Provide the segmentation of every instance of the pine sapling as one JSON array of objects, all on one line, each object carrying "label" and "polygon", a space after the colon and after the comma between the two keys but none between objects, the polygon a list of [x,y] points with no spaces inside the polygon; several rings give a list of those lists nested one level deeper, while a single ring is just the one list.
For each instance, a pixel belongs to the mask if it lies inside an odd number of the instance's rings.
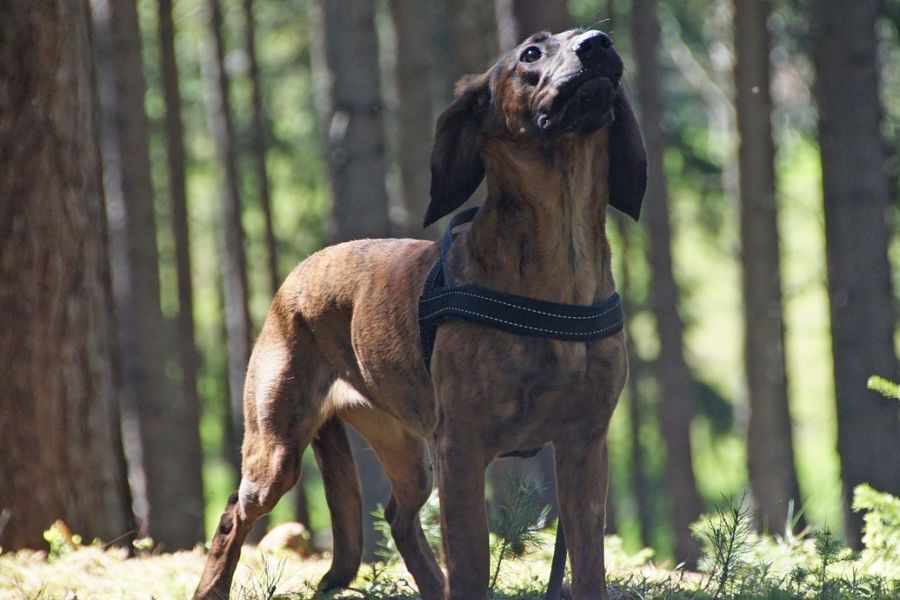
[{"label": "pine sapling", "polygon": [[490,589],[495,589],[503,561],[521,556],[541,542],[539,533],[546,523],[549,507],[541,501],[544,488],[542,483],[520,474],[511,476],[504,482],[508,492],[506,496],[507,500],[498,507],[497,515],[492,528],[497,538],[497,542],[493,553],[495,557],[495,567],[489,585]]}]

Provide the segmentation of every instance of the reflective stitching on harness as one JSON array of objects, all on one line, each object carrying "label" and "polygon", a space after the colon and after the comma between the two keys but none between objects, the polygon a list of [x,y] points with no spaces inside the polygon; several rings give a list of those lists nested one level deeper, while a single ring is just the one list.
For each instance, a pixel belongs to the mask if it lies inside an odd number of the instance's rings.
[{"label": "reflective stitching on harness", "polygon": [[[624,316],[619,295],[614,293],[609,298],[589,306],[553,303],[496,291],[473,285],[457,286],[453,281],[446,262],[447,256],[455,237],[453,230],[458,226],[472,221],[478,209],[474,207],[454,216],[440,242],[440,254],[425,280],[424,287],[418,303],[420,339],[425,366],[430,372],[430,364],[438,327],[444,320],[455,318],[520,336],[532,336],[568,341],[587,341],[609,336],[621,331],[624,325]],[[430,305],[434,308],[427,314],[423,314]],[[594,326],[592,331],[583,330]]]},{"label": "reflective stitching on harness", "polygon": [[452,311],[469,314],[520,328],[524,328],[545,333],[550,333],[558,335],[588,336],[601,334],[618,327],[622,321],[616,321],[608,326],[595,331],[583,332],[571,332],[554,330],[535,327],[506,320],[476,312],[454,307],[446,307],[420,318],[423,322],[443,312]]},{"label": "reflective stitching on harness", "polygon": [[[461,290],[452,290],[429,298],[424,298],[420,300],[420,304],[424,304],[454,294],[468,296],[496,303],[517,309],[547,316],[566,319],[577,319],[581,320],[594,319],[601,317],[617,309],[618,305],[614,305],[607,309],[599,313],[583,316],[574,316],[547,312],[510,303],[494,298],[484,296]],[[442,311],[437,311],[421,319],[427,319]]]}]

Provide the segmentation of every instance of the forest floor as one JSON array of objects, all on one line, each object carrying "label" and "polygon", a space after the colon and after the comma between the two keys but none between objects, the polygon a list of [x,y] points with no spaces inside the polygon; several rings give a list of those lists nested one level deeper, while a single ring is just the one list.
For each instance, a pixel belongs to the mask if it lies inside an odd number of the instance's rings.
[{"label": "forest floor", "polygon": [[[841,550],[824,548],[821,539],[759,540],[739,551],[728,568],[708,562],[706,573],[667,569],[653,564],[650,550],[627,556],[616,537],[607,538],[607,560],[611,600],[858,600],[900,600],[900,568],[889,567],[887,575],[873,575],[871,568],[864,568],[858,556],[843,555]],[[204,565],[205,553],[201,548],[189,552],[146,554],[128,559],[123,549],[83,546],[50,558],[46,552],[24,551],[0,555],[0,599],[41,600],[82,600],[98,598],[133,599],[189,599]],[[290,550],[267,555],[254,547],[245,547],[234,581],[232,597],[238,600],[312,600],[314,587],[331,563],[327,554],[304,559]],[[549,569],[551,538],[549,532],[539,547],[520,558],[504,560],[493,596],[495,600],[541,600]],[[332,598],[371,600],[413,600],[419,597],[400,561],[392,560],[385,565],[363,565],[353,587]]]},{"label": "forest floor", "polygon": [[[114,548],[105,550],[98,546],[85,546],[48,560],[47,552],[25,551],[0,555],[0,599],[37,600],[83,600],[96,598],[137,599],[190,599],[204,565],[205,554],[202,549],[166,554],[149,554],[127,559],[124,549]],[[330,566],[330,556],[318,555],[305,559],[291,551],[281,551],[274,555],[262,552],[255,547],[245,546],[235,577],[232,596],[238,600],[269,600],[280,599],[305,600],[314,596],[315,585]],[[495,597],[499,600],[527,600],[543,598],[543,590],[549,573],[550,553],[545,548],[552,549],[552,538],[541,549],[516,560],[505,561],[496,588]],[[364,564],[353,587],[331,598],[375,600],[419,598],[412,583],[412,578],[400,562],[393,561],[386,566]],[[610,540],[611,569],[622,575],[626,566],[634,578],[663,580],[673,577],[673,572],[653,567],[644,555],[628,558],[621,552],[618,540]],[[611,598],[642,598],[624,591],[622,585],[613,585]],[[690,580],[700,581],[698,574],[678,574],[684,586]],[[636,561],[644,564],[635,568]]]},{"label": "forest floor", "polygon": [[[756,534],[752,510],[743,506],[721,507],[692,526],[701,550],[698,572],[656,563],[651,549],[628,553],[619,537],[612,535],[605,539],[605,560],[611,600],[900,600],[900,499],[860,485],[855,491],[854,508],[864,512],[863,549],[851,552],[833,533],[808,527],[776,536]],[[135,541],[136,557],[129,558],[124,548],[82,543],[60,520],[43,533],[50,551],[0,552],[0,600],[175,599],[190,598],[205,563],[205,551],[201,546],[190,552],[162,553],[147,539]],[[544,528],[546,507],[528,516],[531,493],[525,490],[511,506],[518,509],[503,511],[513,518],[498,521],[498,534],[492,534],[490,584],[493,600],[542,600],[548,577],[555,537],[552,528]],[[279,548],[271,553],[246,545],[234,578],[232,597],[238,600],[313,600],[316,585],[331,564],[327,553],[301,558],[287,541],[268,547]],[[415,600],[419,597],[389,535],[390,528],[382,517],[376,520],[379,562],[363,565],[354,584],[331,598],[371,600]],[[434,549],[440,546],[435,507],[423,511],[426,537]]]}]

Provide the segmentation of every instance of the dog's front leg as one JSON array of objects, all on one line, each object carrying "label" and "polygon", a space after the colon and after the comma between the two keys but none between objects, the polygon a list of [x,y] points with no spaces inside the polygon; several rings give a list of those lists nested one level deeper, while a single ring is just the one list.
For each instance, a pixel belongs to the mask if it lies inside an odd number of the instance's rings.
[{"label": "dog's front leg", "polygon": [[454,426],[443,420],[437,431],[437,472],[439,483],[442,531],[448,575],[448,589],[445,596],[451,600],[487,600],[490,555],[487,520],[485,506],[485,462],[483,447],[474,432],[462,426]]},{"label": "dog's front leg", "polygon": [[606,434],[597,437],[556,440],[554,444],[557,485],[561,516],[572,567],[572,597],[576,600],[607,600],[604,558],[604,548],[605,510],[608,485],[608,461],[606,449]]}]

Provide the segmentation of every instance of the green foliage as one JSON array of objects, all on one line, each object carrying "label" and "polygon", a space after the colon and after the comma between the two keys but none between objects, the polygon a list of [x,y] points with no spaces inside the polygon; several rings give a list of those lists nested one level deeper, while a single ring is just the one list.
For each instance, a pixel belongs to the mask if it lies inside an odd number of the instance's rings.
[{"label": "green foliage", "polygon": [[862,542],[864,546],[861,556],[862,562],[873,570],[884,574],[893,573],[900,573],[900,499],[889,494],[876,491],[867,484],[855,487],[852,507],[856,511],[865,511]]},{"label": "green foliage", "polygon": [[424,535],[430,547],[437,556],[441,556],[443,549],[441,537],[441,524],[439,495],[436,488],[432,493],[420,512],[420,519]]},{"label": "green foliage", "polygon": [[378,548],[375,552],[380,561],[389,564],[395,563],[399,558],[398,551],[392,537],[391,528],[385,517],[384,506],[379,503],[371,514],[375,518],[374,527],[379,536],[376,543]]},{"label": "green foliage", "polygon": [[715,582],[715,590],[712,596],[714,600],[721,598],[733,581],[735,573],[745,566],[744,560],[749,551],[753,527],[752,512],[746,505],[746,499],[742,498],[736,507],[717,509],[715,514],[694,525],[694,534],[703,544],[704,558],[700,566],[709,574],[703,589],[708,589]]},{"label": "green foliage", "polygon": [[48,559],[53,560],[60,558],[71,552],[78,550],[82,544],[82,540],[81,536],[77,534],[73,534],[66,524],[60,520],[56,520],[48,529],[43,532],[43,539],[49,543],[49,550]]},{"label": "green foliage", "polygon": [[704,544],[701,565],[707,575],[699,586],[673,584],[671,574],[665,580],[636,582],[632,577],[626,582],[634,589],[639,589],[645,598],[697,598],[705,600],[751,600],[760,599],[823,600],[900,599],[900,566],[894,557],[900,555],[900,524],[900,499],[861,486],[856,489],[855,509],[867,511],[863,553],[856,553],[846,548],[828,528],[775,538],[754,534],[752,514],[741,501],[736,507],[720,509],[694,526],[695,532]]},{"label": "green foliage", "polygon": [[521,557],[532,548],[539,546],[542,541],[539,532],[545,525],[550,508],[541,499],[545,487],[541,482],[521,474],[513,474],[505,482],[506,489],[505,501],[500,503],[492,527],[496,539],[492,549],[495,565],[489,586],[493,590],[496,586],[503,560]]},{"label": "green foliage", "polygon": [[385,582],[385,576],[389,567],[397,563],[400,557],[391,533],[391,527],[385,517],[383,505],[379,503],[376,508],[371,514],[374,518],[373,524],[378,537],[376,542],[377,548],[374,554],[379,558],[369,564],[369,572],[363,576],[370,588],[382,586]]},{"label": "green foliage", "polygon": [[900,385],[879,376],[873,376],[868,379],[867,386],[870,390],[873,390],[881,394],[886,397],[900,400]]}]

